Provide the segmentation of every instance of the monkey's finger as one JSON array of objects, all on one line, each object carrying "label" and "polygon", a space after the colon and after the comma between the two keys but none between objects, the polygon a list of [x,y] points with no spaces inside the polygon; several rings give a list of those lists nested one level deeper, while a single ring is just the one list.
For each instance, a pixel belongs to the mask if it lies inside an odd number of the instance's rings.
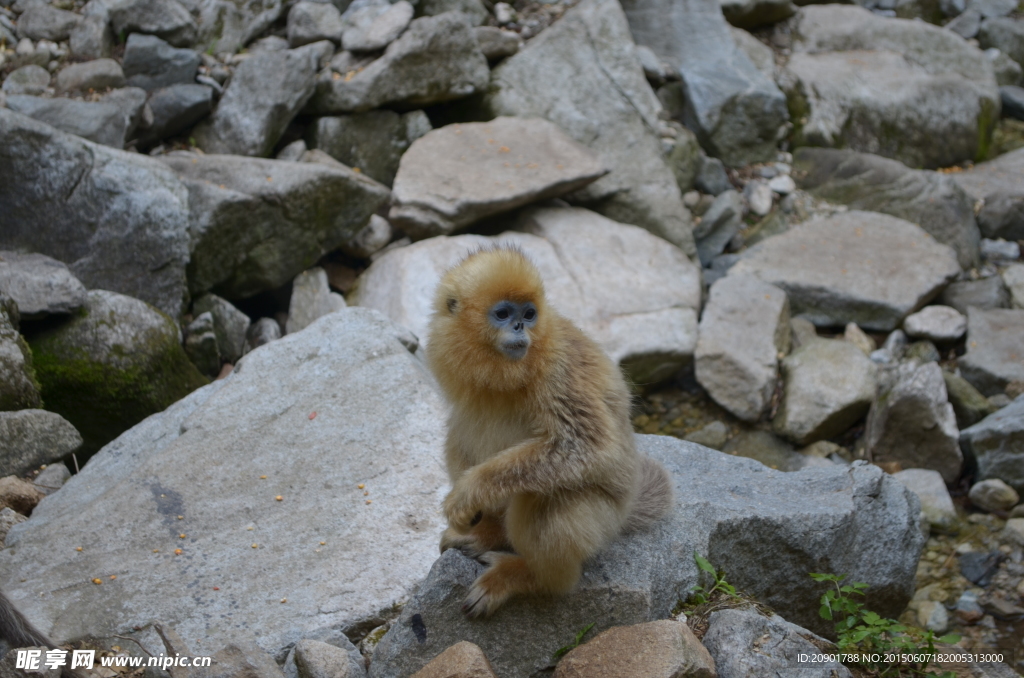
[{"label": "monkey's finger", "polygon": [[483,517],[483,511],[478,511],[474,516],[470,522],[471,527],[475,526],[480,523]]}]

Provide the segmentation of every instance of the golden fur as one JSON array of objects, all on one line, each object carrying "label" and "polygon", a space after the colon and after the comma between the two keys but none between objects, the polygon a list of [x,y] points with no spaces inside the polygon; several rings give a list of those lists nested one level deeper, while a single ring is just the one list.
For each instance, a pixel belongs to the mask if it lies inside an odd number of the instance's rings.
[{"label": "golden fur", "polygon": [[[475,583],[463,609],[471,616],[489,615],[510,596],[525,593],[563,593],[576,586],[584,561],[626,528],[642,527],[664,513],[671,501],[670,483],[663,467],[637,453],[629,417],[630,393],[618,368],[590,338],[546,305],[539,271],[516,249],[502,248],[475,252],[445,274],[436,293],[426,358],[452,407],[445,450],[447,467],[453,487],[443,505],[449,525],[442,536],[441,549],[457,547],[491,565]],[[488,321],[488,310],[502,300],[535,304],[538,313],[526,355],[518,360],[509,359],[498,347],[498,334]]]}]

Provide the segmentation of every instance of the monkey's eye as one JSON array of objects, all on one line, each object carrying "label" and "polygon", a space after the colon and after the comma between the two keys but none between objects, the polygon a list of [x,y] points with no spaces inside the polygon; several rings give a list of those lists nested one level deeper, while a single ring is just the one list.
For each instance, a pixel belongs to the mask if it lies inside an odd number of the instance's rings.
[{"label": "monkey's eye", "polygon": [[500,320],[505,320],[510,317],[510,313],[506,308],[502,308],[495,311],[495,317]]},{"label": "monkey's eye", "polygon": [[524,319],[528,321],[532,321],[536,318],[537,312],[533,309],[528,309],[524,314]]}]

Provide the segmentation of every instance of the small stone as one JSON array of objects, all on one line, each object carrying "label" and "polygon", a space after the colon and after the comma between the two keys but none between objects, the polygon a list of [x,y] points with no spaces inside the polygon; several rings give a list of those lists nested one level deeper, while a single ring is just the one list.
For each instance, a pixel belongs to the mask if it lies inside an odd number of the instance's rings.
[{"label": "small stone", "polygon": [[481,51],[489,61],[495,61],[516,54],[523,45],[523,39],[518,33],[489,26],[478,26],[474,30]]},{"label": "small stone", "polygon": [[857,324],[851,322],[846,325],[843,338],[857,347],[869,357],[877,348],[875,341],[865,333],[860,328]]},{"label": "small stone", "polygon": [[341,247],[342,251],[351,256],[358,258],[367,258],[382,249],[391,241],[394,231],[389,221],[378,215],[372,215],[366,225],[347,243]]},{"label": "small stone", "polygon": [[953,406],[959,428],[964,429],[980,421],[995,411],[986,398],[966,380],[959,376],[943,370],[943,376],[946,386],[949,401]]},{"label": "small stone", "polygon": [[494,10],[495,18],[500,25],[504,25],[514,22],[516,14],[514,9],[510,4],[503,2],[495,3]]},{"label": "small stone", "polygon": [[193,314],[199,315],[208,312],[212,314],[213,320],[213,329],[216,335],[218,348],[223,359],[228,362],[234,363],[242,356],[247,331],[250,325],[249,317],[226,300],[213,294],[206,294],[193,303]]},{"label": "small stone", "polygon": [[[3,548],[6,537],[9,531],[13,526],[25,521],[27,518],[8,507],[4,507],[0,512],[0,548]],[[12,656],[15,653],[7,653]]]},{"label": "small stone", "polygon": [[27,65],[12,71],[3,82],[2,91],[8,94],[15,94],[38,95],[43,94],[50,83],[51,77],[47,69],[37,65]]},{"label": "small stone", "polygon": [[[728,454],[753,459],[770,468],[785,472],[795,472],[809,464],[813,465],[823,461],[817,458],[805,457],[797,453],[790,444],[766,431],[758,430],[741,432],[729,440],[722,450]],[[827,466],[831,462],[825,462]]]},{"label": "small stone", "polygon": [[197,25],[190,13],[178,0],[121,0],[109,7],[111,24],[115,33],[119,35],[129,35],[135,33],[154,35],[177,47],[187,47],[193,44],[197,36]]},{"label": "small stone", "polygon": [[101,91],[123,87],[126,83],[125,75],[120,64],[113,59],[103,58],[72,65],[59,72],[56,78],[56,89],[60,92],[85,92],[91,90]]},{"label": "small stone", "polygon": [[772,192],[767,183],[759,180],[751,180],[746,185],[743,193],[751,212],[759,216],[765,216],[772,210]]},{"label": "small stone", "polygon": [[804,317],[793,317],[790,321],[792,348],[795,349],[805,345],[818,338],[817,331],[815,325]]},{"label": "small stone", "polygon": [[344,298],[340,295],[330,291],[326,273],[323,268],[316,267],[297,275],[293,283],[288,319],[286,326],[286,334],[292,334],[305,328],[321,317],[347,307]]},{"label": "small stone", "polygon": [[789,194],[796,190],[796,185],[794,180],[788,175],[779,175],[771,179],[768,183],[768,187],[774,192],[784,196]]},{"label": "small stone", "polygon": [[70,271],[65,264],[50,257],[41,254],[0,251],[0,286],[17,304],[21,318],[29,320],[40,319],[51,314],[69,314],[82,307],[86,299],[86,288]]},{"label": "small stone", "polygon": [[941,602],[928,600],[921,603],[918,608],[917,613],[917,619],[919,624],[926,629],[939,634],[945,633],[949,626],[949,619],[947,610]]},{"label": "small stone", "polygon": [[405,0],[399,0],[392,5],[387,2],[361,7],[356,12],[348,11],[345,14],[346,27],[342,36],[342,45],[345,50],[360,52],[376,51],[382,49],[399,37],[408,26],[414,15],[413,6]]},{"label": "small stone", "polygon": [[1011,307],[1017,309],[1024,309],[1024,264],[1017,264],[1015,263],[1005,267],[1001,272],[1002,279],[1009,294]]},{"label": "small stone", "polygon": [[998,570],[1000,565],[1005,559],[1005,555],[997,551],[986,552],[982,551],[973,551],[959,555],[959,565],[961,573],[965,578],[981,587],[987,587]]},{"label": "small stone", "polygon": [[932,305],[908,316],[904,321],[903,328],[907,335],[911,337],[927,339],[938,343],[955,341],[964,335],[967,329],[967,318],[955,309],[948,306]]},{"label": "small stone", "polygon": [[293,48],[323,40],[330,40],[336,45],[340,44],[345,26],[339,9],[330,3],[308,2],[304,1],[294,4],[288,14],[287,23],[287,32],[289,45]]},{"label": "small stone", "polygon": [[925,340],[914,342],[908,346],[904,356],[906,360],[916,360],[923,363],[928,362],[937,362],[942,358],[936,346],[931,342]]},{"label": "small stone", "polygon": [[716,420],[706,425],[702,428],[689,434],[684,437],[685,440],[716,450],[722,450],[728,440],[729,432],[728,426],[722,422]]},{"label": "small stone", "polygon": [[694,678],[711,678],[715,677],[714,661],[686,624],[675,620],[667,619],[631,626],[613,627],[601,633],[592,640],[571,650],[558,664],[553,678],[600,678],[616,676],[686,676]]},{"label": "small stone", "polygon": [[697,174],[694,180],[694,185],[699,191],[716,196],[733,188],[721,160],[702,155]]},{"label": "small stone", "polygon": [[415,673],[411,678],[497,678],[489,662],[481,649],[473,643],[466,641],[461,641],[443,651],[422,669]]},{"label": "small stone", "polygon": [[246,340],[243,351],[243,355],[263,345],[281,338],[282,334],[280,325],[275,319],[266,317],[258,319],[250,325],[246,335]]},{"label": "small stone", "polygon": [[0,476],[22,475],[42,465],[56,462],[79,449],[83,441],[75,427],[58,414],[38,409],[25,409],[13,412],[0,412]]},{"label": "small stone", "polygon": [[1019,518],[1011,518],[1005,523],[1004,532],[1011,541],[1018,545],[1024,545],[1024,518],[1017,517]]},{"label": "small stone", "polygon": [[921,512],[930,525],[941,530],[951,529],[957,523],[957,513],[947,488],[939,472],[927,469],[906,469],[892,475],[918,496],[921,503]]},{"label": "small stone", "polygon": [[1021,337],[1024,337],[1024,310],[988,309],[969,308],[968,315],[967,353],[958,360],[962,376],[986,396],[1002,393],[1009,382],[1024,379],[1024,362],[1021,358]]},{"label": "small stone", "polygon": [[213,317],[210,312],[200,313],[186,328],[187,332],[184,345],[185,351],[189,359],[201,373],[209,377],[214,377],[219,374],[221,365],[221,358],[214,329]]},{"label": "small stone", "polygon": [[50,40],[56,42],[67,40],[71,31],[80,21],[81,17],[75,13],[55,8],[46,3],[37,2],[30,5],[20,16],[18,22],[18,31],[21,36],[30,38],[34,40]]},{"label": "small stone", "polygon": [[33,484],[46,495],[52,494],[61,488],[71,477],[71,473],[67,466],[63,463],[58,462],[50,464],[34,478]]},{"label": "small stone", "polygon": [[193,50],[176,48],[156,36],[133,32],[127,39],[123,60],[124,74],[129,85],[150,91],[176,84],[186,84],[193,83],[201,60],[200,55]]},{"label": "small stone", "polygon": [[1014,261],[1020,258],[1021,253],[1020,246],[1017,242],[996,239],[982,238],[980,242],[980,249],[982,257],[990,261],[1003,262]]},{"label": "small stone", "polygon": [[972,503],[979,508],[988,512],[997,511],[1005,511],[1015,506],[1020,501],[1020,497],[1016,491],[1000,479],[988,479],[975,483],[971,488],[968,495]]},{"label": "small stone", "polygon": [[30,482],[12,475],[0,479],[0,508],[7,507],[23,515],[28,515],[45,495]]},{"label": "small stone", "polygon": [[1009,294],[999,275],[992,275],[976,280],[966,280],[950,283],[941,294],[938,299],[939,303],[952,307],[961,313],[967,315],[970,307],[984,310],[1009,307]]}]

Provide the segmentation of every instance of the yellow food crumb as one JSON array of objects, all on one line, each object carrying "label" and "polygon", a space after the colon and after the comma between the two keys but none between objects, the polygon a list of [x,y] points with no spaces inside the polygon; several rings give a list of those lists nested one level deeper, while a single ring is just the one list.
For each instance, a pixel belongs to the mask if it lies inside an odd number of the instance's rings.
[{"label": "yellow food crumb", "polygon": [[275,498],[276,501],[283,501],[283,496],[281,495],[277,495]]},{"label": "yellow food crumb", "polygon": [[91,582],[97,585],[98,585],[102,584],[102,580],[98,578],[94,578]]}]

